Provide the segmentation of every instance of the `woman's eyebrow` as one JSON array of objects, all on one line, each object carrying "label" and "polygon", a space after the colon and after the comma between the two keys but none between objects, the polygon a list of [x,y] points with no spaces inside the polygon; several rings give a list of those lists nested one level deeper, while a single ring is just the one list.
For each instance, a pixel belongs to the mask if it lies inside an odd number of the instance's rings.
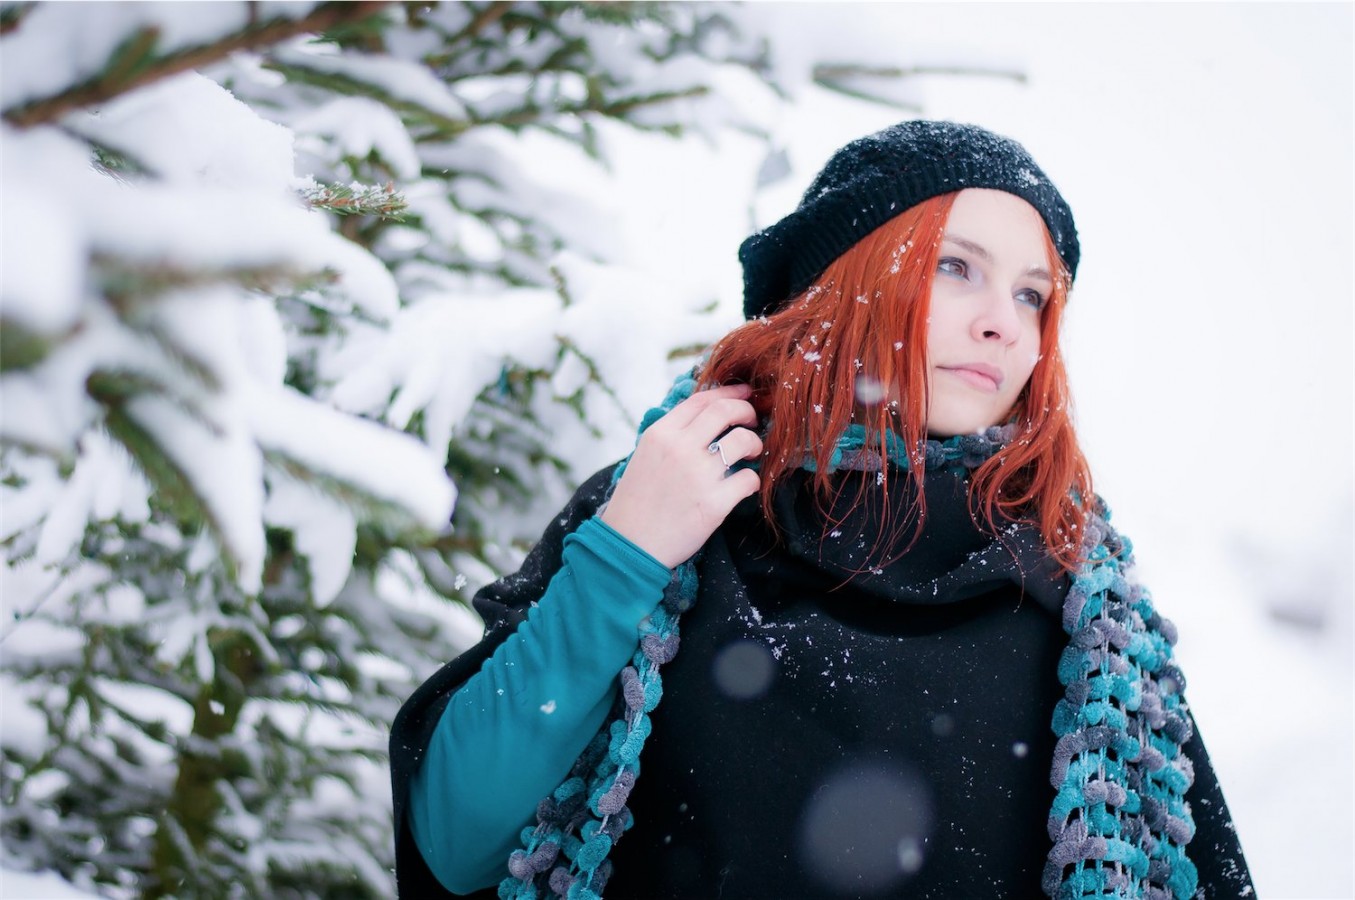
[{"label": "woman's eyebrow", "polygon": [[975,242],[957,235],[948,232],[943,235],[943,240],[949,242],[956,244],[974,254],[984,261],[991,263],[993,260],[991,253],[983,246]]},{"label": "woman's eyebrow", "polygon": [[[953,243],[970,252],[984,261],[991,264],[993,260],[991,253],[983,246],[966,238],[948,232],[943,235],[943,241]],[[1022,275],[1038,278],[1053,283],[1053,278],[1044,266],[1030,266]]]}]

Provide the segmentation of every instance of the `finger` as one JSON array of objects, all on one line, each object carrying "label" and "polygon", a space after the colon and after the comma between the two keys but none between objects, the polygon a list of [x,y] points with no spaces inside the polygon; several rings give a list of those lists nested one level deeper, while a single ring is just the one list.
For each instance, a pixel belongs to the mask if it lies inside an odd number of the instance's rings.
[{"label": "finger", "polygon": [[756,426],[757,422],[756,410],[748,401],[739,399],[727,398],[715,401],[702,410],[687,428],[707,444],[717,439],[732,428],[740,425],[750,427]]},{"label": "finger", "polygon": [[758,472],[752,469],[743,469],[730,472],[717,489],[717,493],[725,507],[725,516],[741,500],[758,492],[761,480]]},{"label": "finger", "polygon": [[655,425],[666,423],[666,427],[673,428],[686,427],[703,411],[712,404],[725,399],[746,400],[752,393],[751,387],[745,384],[732,384],[699,391],[678,404]]},{"label": "finger", "polygon": [[763,441],[754,431],[743,427],[737,427],[723,435],[717,440],[723,451],[723,457],[730,463],[745,459],[754,459],[761,455],[763,447]]}]

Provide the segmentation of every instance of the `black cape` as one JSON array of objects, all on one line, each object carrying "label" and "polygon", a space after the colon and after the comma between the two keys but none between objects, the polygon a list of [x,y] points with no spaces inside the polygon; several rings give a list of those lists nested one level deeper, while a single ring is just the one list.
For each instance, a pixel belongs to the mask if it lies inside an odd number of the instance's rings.
[{"label": "black cape", "polygon": [[[1046,825],[1051,801],[1052,713],[1062,693],[1055,667],[1068,639],[1059,622],[1068,578],[1048,559],[1034,529],[1012,526],[995,538],[974,526],[967,509],[967,475],[959,469],[926,474],[927,528],[905,555],[888,565],[872,564],[878,530],[869,505],[838,521],[847,499],[827,513],[835,527],[826,528],[799,472],[777,495],[778,541],[752,497],[740,504],[705,546],[698,603],[681,621],[681,651],[663,670],[664,691],[629,805],[637,821],[610,853],[616,870],[604,893],[609,898],[1041,897],[1040,876],[1051,844]],[[400,897],[450,897],[425,865],[405,823],[408,786],[448,698],[513,630],[560,566],[563,538],[596,512],[610,489],[611,468],[586,481],[515,573],[482,589],[473,602],[488,626],[483,641],[439,670],[410,697],[395,720],[390,744]],[[1198,732],[1185,748],[1196,772],[1187,798],[1198,828],[1189,850],[1206,897],[1243,897],[1252,883],[1223,797]],[[909,479],[895,477],[894,509],[908,506]],[[472,896],[495,897],[493,887]]]}]

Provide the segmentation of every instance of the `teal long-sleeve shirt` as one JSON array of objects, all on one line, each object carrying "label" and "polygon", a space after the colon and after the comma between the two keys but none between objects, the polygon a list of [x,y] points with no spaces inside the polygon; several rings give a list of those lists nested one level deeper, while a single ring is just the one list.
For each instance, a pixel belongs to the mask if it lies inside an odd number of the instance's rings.
[{"label": "teal long-sleeve shirt", "polygon": [[564,540],[562,566],[521,625],[450,699],[410,786],[409,823],[414,841],[434,875],[452,893],[467,893],[495,884],[507,875],[507,856],[518,846],[520,830],[533,820],[537,803],[561,783],[576,758],[603,723],[618,691],[617,674],[638,648],[640,622],[655,608],[672,574],[668,568],[594,516]]}]

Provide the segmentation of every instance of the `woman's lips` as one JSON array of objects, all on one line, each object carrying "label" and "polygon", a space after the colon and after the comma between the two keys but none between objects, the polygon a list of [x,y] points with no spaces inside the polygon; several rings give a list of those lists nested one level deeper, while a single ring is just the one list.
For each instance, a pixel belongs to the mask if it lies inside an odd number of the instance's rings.
[{"label": "woman's lips", "polygon": [[1003,373],[997,367],[979,363],[950,366],[944,366],[938,367],[943,371],[951,373],[977,389],[987,392],[996,392],[1000,389],[1003,379]]}]

